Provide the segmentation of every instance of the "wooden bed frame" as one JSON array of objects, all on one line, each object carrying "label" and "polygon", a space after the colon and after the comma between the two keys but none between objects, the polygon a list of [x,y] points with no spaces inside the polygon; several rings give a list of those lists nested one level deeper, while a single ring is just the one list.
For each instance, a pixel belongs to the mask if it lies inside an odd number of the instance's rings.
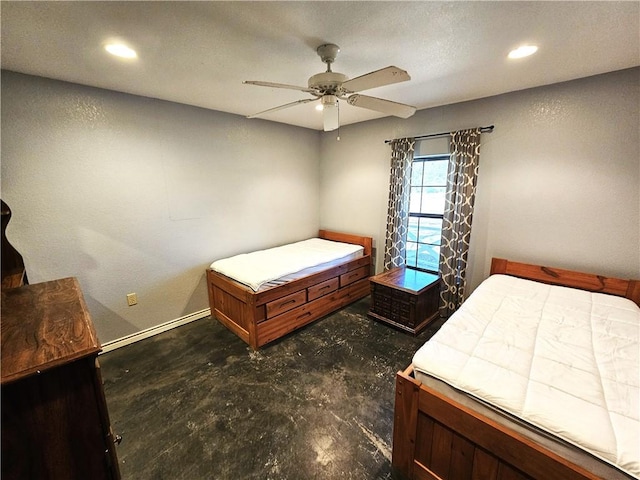
[{"label": "wooden bed frame", "polygon": [[[470,409],[416,380],[413,375],[413,369],[410,365],[406,370],[397,373],[394,421],[392,463],[394,470],[409,479],[451,480],[490,479],[504,480],[519,479],[561,480],[586,479],[595,480],[601,478],[509,428],[494,421]],[[491,267],[491,274],[506,274],[552,284],[611,294],[628,298],[640,306],[640,281],[626,280],[520,263],[494,258]]]},{"label": "wooden bed frame", "polygon": [[254,349],[258,348],[287,334],[346,305],[366,296],[370,293],[369,278],[371,274],[372,256],[372,238],[324,230],[319,230],[319,237],[329,240],[361,245],[365,248],[362,257],[338,265],[280,285],[255,292],[251,288],[212,270],[207,268],[207,281],[211,314]]}]

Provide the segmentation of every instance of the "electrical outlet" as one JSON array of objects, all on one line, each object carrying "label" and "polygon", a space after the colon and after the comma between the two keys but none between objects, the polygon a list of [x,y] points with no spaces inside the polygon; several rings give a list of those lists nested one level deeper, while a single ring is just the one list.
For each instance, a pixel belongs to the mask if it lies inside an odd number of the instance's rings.
[{"label": "electrical outlet", "polygon": [[126,295],[127,299],[127,302],[129,306],[132,306],[137,304],[137,294],[135,293],[130,293]]}]

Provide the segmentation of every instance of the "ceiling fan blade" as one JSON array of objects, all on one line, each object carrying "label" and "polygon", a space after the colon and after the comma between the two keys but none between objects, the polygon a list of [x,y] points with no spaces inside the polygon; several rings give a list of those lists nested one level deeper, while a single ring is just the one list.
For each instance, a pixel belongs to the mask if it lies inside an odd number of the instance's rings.
[{"label": "ceiling fan blade", "polygon": [[407,118],[415,114],[416,108],[412,106],[391,101],[363,95],[356,94],[348,97],[347,101],[349,105],[370,109],[383,113],[403,118]]},{"label": "ceiling fan blade", "polygon": [[260,116],[264,114],[270,113],[287,108],[297,105],[311,102],[319,100],[316,97],[311,99],[304,99],[293,102],[276,107],[260,112],[255,114],[249,115],[245,118],[254,118]]},{"label": "ceiling fan blade", "polygon": [[323,104],[323,127],[324,131],[331,131],[336,130],[339,126],[339,106],[337,100],[335,103],[327,104]]},{"label": "ceiling fan blade", "polygon": [[311,93],[315,93],[314,90],[307,87],[303,87],[292,85],[278,83],[258,81],[243,81],[243,84],[247,84],[261,86],[276,88],[280,88],[291,89]]},{"label": "ceiling fan blade", "polygon": [[348,80],[342,83],[342,88],[349,92],[357,92],[369,89],[401,82],[410,80],[410,76],[406,71],[394,66],[391,66]]}]

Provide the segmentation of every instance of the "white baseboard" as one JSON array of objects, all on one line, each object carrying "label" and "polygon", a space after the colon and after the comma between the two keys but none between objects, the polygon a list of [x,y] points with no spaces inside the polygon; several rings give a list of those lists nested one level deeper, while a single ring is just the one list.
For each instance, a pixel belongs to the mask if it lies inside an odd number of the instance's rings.
[{"label": "white baseboard", "polygon": [[103,343],[101,354],[103,354],[114,350],[134,343],[141,340],[151,337],[169,330],[206,317],[211,314],[210,308],[205,309],[164,323],[109,342]]}]

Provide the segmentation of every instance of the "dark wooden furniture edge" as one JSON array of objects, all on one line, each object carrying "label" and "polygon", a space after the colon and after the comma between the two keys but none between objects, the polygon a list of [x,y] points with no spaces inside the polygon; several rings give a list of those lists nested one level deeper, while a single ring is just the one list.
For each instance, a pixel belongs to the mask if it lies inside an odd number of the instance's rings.
[{"label": "dark wooden furniture edge", "polygon": [[428,317],[421,322],[414,328],[408,326],[398,322],[394,321],[383,316],[379,315],[374,312],[368,311],[367,315],[372,318],[386,324],[398,329],[414,335],[418,334],[433,322],[440,317],[439,312],[436,312],[432,315]]},{"label": "dark wooden furniture edge", "polygon": [[6,236],[6,231],[12,215],[11,210],[4,201],[0,199],[1,231],[1,275],[1,289],[5,290],[18,287],[28,283],[23,257],[13,246],[8,240]]},{"label": "dark wooden furniture edge", "polygon": [[[319,237],[329,240],[360,245],[364,246],[363,257],[358,258],[286,283],[282,285],[256,292],[242,284],[208,268],[207,273],[208,294],[212,317],[219,321],[254,349],[258,348],[279,338],[297,329],[369,294],[369,278],[372,267],[372,251],[373,241],[371,237],[362,236],[326,230],[319,230]],[[266,318],[265,308],[267,304],[336,277],[348,276],[366,266],[366,276],[352,284],[341,287],[336,291],[317,299],[310,301],[296,309],[297,315],[281,315],[279,319]]]},{"label": "dark wooden furniture edge", "polygon": [[[2,367],[1,384],[5,385],[21,378],[51,369],[78,359],[98,354],[102,349],[93,324],[90,318],[83,294],[77,278],[67,277],[62,279],[30,285],[28,289],[22,288],[15,288],[2,291],[2,303],[24,304],[25,312],[22,325],[13,325],[11,329],[6,323],[2,325]],[[24,340],[24,344],[30,344],[31,348],[44,352],[38,362],[32,365],[20,356],[16,359],[7,357],[13,352],[4,342],[18,343],[14,340],[25,334],[15,331],[19,326],[22,330],[31,327],[40,335],[50,333],[40,321],[41,317],[46,320],[51,313],[51,308],[46,305],[31,305],[33,295],[41,295],[45,298],[60,302],[66,302],[70,311],[82,316],[83,331],[71,324],[60,323],[56,332],[59,342],[66,342],[57,344],[47,342],[37,343],[34,339]],[[73,337],[81,333],[82,337]],[[27,360],[36,360],[28,356]]]},{"label": "dark wooden furniture edge", "polygon": [[[456,402],[415,379],[412,365],[396,374],[396,389],[394,417],[392,464],[394,471],[409,479],[454,480],[472,479],[471,472],[481,462],[480,468],[500,472],[506,478],[552,480],[594,480],[603,479],[514,431]],[[505,274],[556,285],[566,286],[625,297],[640,305],[640,280],[626,280],[494,258],[491,267],[491,274]],[[435,429],[439,429],[441,441],[427,444]],[[428,449],[428,462],[422,457]]]}]

